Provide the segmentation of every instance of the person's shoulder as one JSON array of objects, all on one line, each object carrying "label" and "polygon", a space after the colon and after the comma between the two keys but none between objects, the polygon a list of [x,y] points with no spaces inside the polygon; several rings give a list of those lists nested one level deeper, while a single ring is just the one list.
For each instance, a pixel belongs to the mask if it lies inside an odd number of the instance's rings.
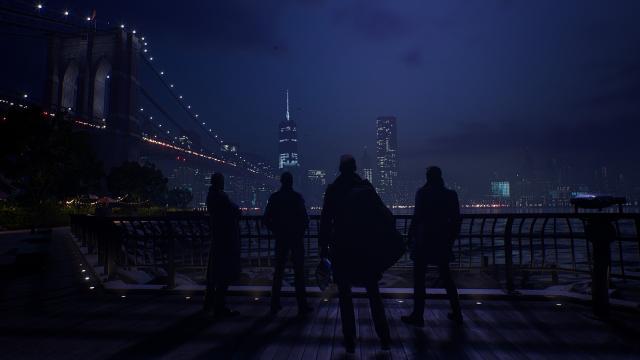
[{"label": "person's shoulder", "polygon": [[326,188],[326,192],[331,192],[335,190],[339,185],[337,178],[336,180],[328,184]]},{"label": "person's shoulder", "polygon": [[458,201],[458,195],[456,191],[451,189],[446,189],[446,198],[448,202],[454,203]]},{"label": "person's shoulder", "polygon": [[272,194],[269,199],[269,202],[277,203],[282,201],[284,198],[285,200],[287,193],[280,189]]},{"label": "person's shoulder", "polygon": [[361,185],[364,186],[370,187],[373,188],[373,184],[367,179],[362,179],[361,181]]},{"label": "person's shoulder", "polygon": [[426,185],[424,185],[420,187],[416,190],[416,196],[422,196],[427,192],[428,188],[427,189]]}]

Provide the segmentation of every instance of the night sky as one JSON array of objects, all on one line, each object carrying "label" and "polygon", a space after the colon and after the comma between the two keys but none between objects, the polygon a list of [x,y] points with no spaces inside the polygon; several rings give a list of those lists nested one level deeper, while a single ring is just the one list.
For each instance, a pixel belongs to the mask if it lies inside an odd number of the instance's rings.
[{"label": "night sky", "polygon": [[[44,5],[89,14],[95,7],[98,20],[129,23],[148,37],[150,48],[161,68],[167,71],[193,105],[226,139],[239,142],[242,149],[268,155],[276,162],[277,124],[284,116],[284,91],[290,89],[293,119],[298,123],[303,167],[334,169],[340,153],[351,152],[359,158],[365,145],[373,155],[376,116],[393,115],[398,117],[400,172],[413,178],[428,165],[441,164],[447,177],[472,188],[486,187],[491,175],[510,176],[524,167],[527,153],[542,172],[552,160],[573,168],[575,177],[586,176],[603,164],[638,181],[640,105],[640,1],[418,1],[266,1],[262,0],[198,1],[45,1]],[[40,95],[44,78],[43,47],[39,42],[5,35],[0,60],[1,92],[28,91]]]}]

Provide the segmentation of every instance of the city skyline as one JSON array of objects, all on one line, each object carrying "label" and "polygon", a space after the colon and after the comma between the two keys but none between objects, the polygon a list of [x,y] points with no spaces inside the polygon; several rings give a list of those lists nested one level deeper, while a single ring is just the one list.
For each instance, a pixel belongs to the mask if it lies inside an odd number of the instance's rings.
[{"label": "city skyline", "polygon": [[[402,160],[397,176],[403,189],[423,181],[426,166],[441,165],[447,178],[469,196],[480,197],[490,194],[489,184],[495,173],[511,182],[512,190],[535,188],[537,192],[566,193],[553,187],[636,194],[640,171],[624,154],[639,151],[636,139],[638,110],[634,84],[640,83],[635,66],[639,53],[634,39],[640,38],[640,28],[632,17],[638,3],[620,2],[611,7],[594,1],[581,2],[582,16],[565,20],[577,4],[548,2],[536,4],[491,2],[487,6],[409,2],[402,6],[380,2],[288,3],[272,7],[247,1],[193,4],[175,9],[179,14],[190,8],[201,21],[197,33],[180,19],[169,29],[155,18],[128,11],[127,19],[119,18],[119,2],[93,1],[91,9],[67,8],[83,25],[87,21],[78,14],[96,12],[90,20],[108,27],[119,23],[124,33],[134,32],[146,60],[156,66],[157,73],[140,71],[135,80],[153,90],[160,86],[169,87],[180,104],[167,104],[173,99],[155,99],[167,107],[160,112],[173,118],[179,130],[157,122],[158,114],[146,113],[153,103],[139,104],[144,136],[163,126],[169,141],[155,143],[167,147],[177,144],[215,159],[221,146],[233,144],[243,152],[220,150],[222,162],[241,163],[253,158],[252,170],[271,172],[281,144],[269,136],[282,121],[282,90],[293,89],[296,104],[285,110],[285,117],[304,122],[295,135],[296,151],[284,153],[302,157],[303,169],[324,169],[331,179],[339,154],[350,153],[358,158],[364,147],[375,149],[376,126],[371,119],[389,113],[403,120],[396,134]],[[47,39],[37,36],[21,37],[9,36],[4,40],[20,56],[3,58],[1,92],[11,96],[28,95],[30,101],[47,104],[44,83],[47,78]],[[69,105],[72,98],[93,104],[93,115],[110,117],[105,123],[113,124],[112,115],[122,112],[96,101],[106,88],[122,86],[99,61],[95,89],[85,88],[86,80],[76,83],[81,87],[68,87],[60,102]],[[53,0],[33,12],[56,17],[66,4]],[[182,57],[180,52],[166,51],[171,39],[181,39],[182,51],[194,56]],[[203,35],[214,33],[208,46],[200,46]],[[144,10],[141,4],[126,4],[130,10]],[[224,22],[227,16],[237,17],[238,23]],[[467,30],[478,30],[472,43]],[[484,51],[497,46],[501,52]],[[85,97],[94,90],[93,101]],[[159,14],[169,10],[159,5]],[[74,73],[83,78],[83,68]]]},{"label": "city skyline", "polygon": [[[205,119],[230,142],[240,143],[243,151],[272,157],[279,151],[271,136],[282,119],[282,89],[290,88],[296,103],[290,110],[292,118],[305,121],[298,134],[305,163],[314,168],[332,169],[340,153],[360,154],[364,146],[374,149],[372,118],[388,112],[403,120],[398,135],[402,150],[401,176],[419,178],[427,165],[438,164],[454,179],[466,179],[473,191],[482,191],[492,173],[517,171],[523,152],[529,151],[534,162],[543,166],[553,158],[573,166],[581,177],[591,176],[592,168],[604,165],[637,184],[640,180],[637,167],[622,156],[623,150],[637,152],[637,93],[640,26],[632,14],[638,13],[638,2],[618,1],[614,6],[599,1],[535,2],[490,1],[486,4],[468,4],[455,1],[438,4],[413,0],[405,3],[348,1],[335,4],[321,1],[291,2],[269,5],[253,1],[204,3],[192,2],[178,8],[161,1],[156,4],[156,16],[149,17],[146,4],[97,0],[72,7],[73,13],[91,13],[94,8],[100,21],[126,24],[149,36],[150,54]],[[21,56],[3,58],[0,73],[5,80],[0,92],[27,92],[34,101],[43,97],[46,43],[37,39],[8,37],[5,42]],[[63,8],[69,4],[55,0],[46,2],[45,9]],[[177,19],[168,27],[165,21],[168,17]],[[181,44],[178,52],[167,44]],[[122,8],[131,9],[126,16],[121,13]],[[575,8],[581,8],[581,16],[575,16]]]}]

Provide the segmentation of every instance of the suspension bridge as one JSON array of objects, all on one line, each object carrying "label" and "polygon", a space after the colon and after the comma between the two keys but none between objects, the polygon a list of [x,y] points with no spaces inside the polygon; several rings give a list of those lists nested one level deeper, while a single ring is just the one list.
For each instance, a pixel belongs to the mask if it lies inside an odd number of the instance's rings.
[{"label": "suspension bridge", "polygon": [[[65,118],[92,134],[92,141],[101,159],[108,168],[127,161],[137,161],[144,154],[162,158],[187,158],[210,171],[226,171],[264,180],[274,178],[274,172],[268,161],[261,159],[250,159],[235,150],[215,128],[215,122],[201,115],[186,97],[187,89],[179,88],[151,51],[149,37],[131,26],[99,20],[94,12],[84,16],[72,9],[56,9],[27,1],[1,1],[0,6],[0,23],[10,36],[44,40],[47,48],[46,81],[43,101],[39,105],[48,113],[62,114]],[[19,100],[4,99],[6,103],[20,104]]]}]

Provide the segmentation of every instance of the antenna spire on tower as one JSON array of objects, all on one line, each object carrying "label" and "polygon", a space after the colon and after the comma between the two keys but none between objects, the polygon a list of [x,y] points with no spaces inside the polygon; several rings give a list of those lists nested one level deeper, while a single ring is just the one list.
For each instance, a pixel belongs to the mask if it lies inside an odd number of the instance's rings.
[{"label": "antenna spire on tower", "polygon": [[289,93],[287,88],[286,93],[286,120],[289,121],[290,121],[289,104]]}]

